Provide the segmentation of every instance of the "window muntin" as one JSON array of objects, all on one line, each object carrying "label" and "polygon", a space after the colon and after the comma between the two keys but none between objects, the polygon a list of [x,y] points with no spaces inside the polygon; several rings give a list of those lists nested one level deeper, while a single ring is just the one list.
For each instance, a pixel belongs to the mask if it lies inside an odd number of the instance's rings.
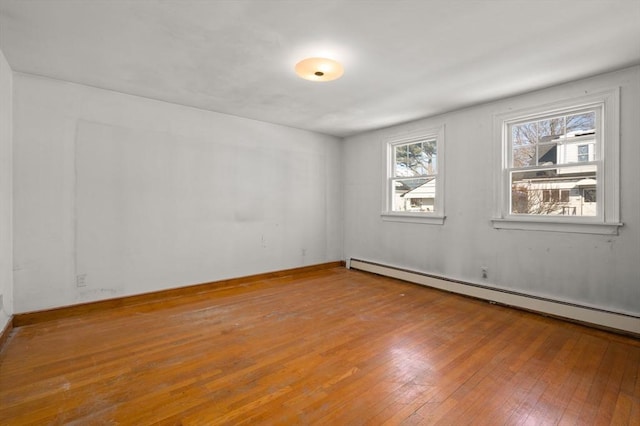
[{"label": "window muntin", "polygon": [[601,136],[601,105],[588,108],[576,109],[554,114],[538,116],[533,119],[515,120],[506,123],[507,133],[508,166],[505,170],[509,180],[510,193],[509,214],[520,216],[589,216],[594,217],[600,215],[596,187],[601,167],[598,155]]}]

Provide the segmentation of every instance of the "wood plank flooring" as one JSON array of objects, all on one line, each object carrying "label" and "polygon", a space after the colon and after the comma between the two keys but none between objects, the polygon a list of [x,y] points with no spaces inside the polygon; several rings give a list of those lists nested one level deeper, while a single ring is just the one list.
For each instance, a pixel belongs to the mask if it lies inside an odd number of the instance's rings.
[{"label": "wood plank flooring", "polygon": [[0,354],[0,425],[44,424],[154,424],[181,425],[252,424],[387,425],[405,424],[486,425],[552,424],[571,425],[640,425],[640,341],[387,278],[339,267],[235,285],[167,299],[15,328]]}]

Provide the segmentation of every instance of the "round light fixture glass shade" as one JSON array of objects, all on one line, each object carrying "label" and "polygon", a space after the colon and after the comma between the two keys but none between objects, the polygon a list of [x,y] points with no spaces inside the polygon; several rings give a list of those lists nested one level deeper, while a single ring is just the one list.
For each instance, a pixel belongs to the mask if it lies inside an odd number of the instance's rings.
[{"label": "round light fixture glass shade", "polygon": [[339,78],[343,75],[344,70],[341,64],[334,60],[326,58],[313,57],[302,60],[296,64],[295,69],[297,75],[304,79],[321,82],[334,80]]}]

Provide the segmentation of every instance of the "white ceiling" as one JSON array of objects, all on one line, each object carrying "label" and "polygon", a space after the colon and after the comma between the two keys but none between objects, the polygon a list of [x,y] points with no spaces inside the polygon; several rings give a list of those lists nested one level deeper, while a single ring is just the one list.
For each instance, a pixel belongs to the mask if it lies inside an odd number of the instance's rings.
[{"label": "white ceiling", "polygon": [[[0,47],[14,70],[314,131],[341,136],[379,128],[640,63],[640,0],[394,0],[293,1],[259,0],[32,0],[26,1],[0,0]],[[346,72],[340,80],[324,83],[301,80],[292,69],[301,58],[320,55],[329,56],[342,62]]]}]

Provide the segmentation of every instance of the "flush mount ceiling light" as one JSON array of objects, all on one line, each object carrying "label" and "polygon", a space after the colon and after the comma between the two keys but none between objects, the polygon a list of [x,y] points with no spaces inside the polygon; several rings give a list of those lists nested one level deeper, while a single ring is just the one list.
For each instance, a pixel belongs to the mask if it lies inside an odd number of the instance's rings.
[{"label": "flush mount ceiling light", "polygon": [[297,75],[304,79],[321,82],[334,80],[340,78],[344,72],[342,65],[336,61],[331,59],[316,57],[305,59],[297,63],[295,69]]}]

